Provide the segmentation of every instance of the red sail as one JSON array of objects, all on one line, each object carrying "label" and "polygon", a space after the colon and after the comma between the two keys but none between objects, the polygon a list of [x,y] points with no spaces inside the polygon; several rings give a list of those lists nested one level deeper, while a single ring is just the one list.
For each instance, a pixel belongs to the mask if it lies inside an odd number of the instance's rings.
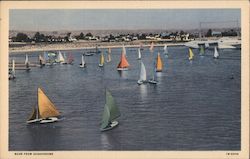
[{"label": "red sail", "polygon": [[125,68],[129,67],[129,64],[123,52],[121,54],[121,58],[120,62],[117,67],[118,68]]}]

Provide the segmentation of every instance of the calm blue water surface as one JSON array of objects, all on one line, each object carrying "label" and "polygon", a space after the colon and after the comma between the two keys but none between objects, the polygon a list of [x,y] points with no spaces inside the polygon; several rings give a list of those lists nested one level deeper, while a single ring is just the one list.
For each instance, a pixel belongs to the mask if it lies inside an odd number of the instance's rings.
[{"label": "calm blue water surface", "polygon": [[[85,57],[87,68],[78,68],[83,50],[61,51],[67,53],[73,53],[75,61],[74,65],[56,65],[52,67],[47,66],[43,68],[34,67],[28,72],[19,70],[16,74],[17,79],[9,81],[9,150],[136,150],[240,150],[241,109],[241,57],[240,50],[220,50],[220,60],[213,59],[213,50],[207,50],[204,57],[199,56],[198,50],[194,50],[195,58],[191,64],[187,59],[189,49],[185,47],[169,47],[169,58],[164,58],[164,54],[160,54],[164,63],[164,71],[155,75],[159,83],[155,85],[146,84],[138,86],[140,65],[137,59],[137,48],[127,48],[127,58],[131,66],[129,71],[119,73],[116,68],[120,58],[121,49],[112,49],[112,61],[105,64],[104,68],[98,68],[99,54]],[[26,125],[26,121],[37,102],[37,87],[41,87],[66,119],[56,123],[41,125]],[[109,89],[120,108],[121,116],[118,120],[120,125],[109,132],[99,132],[100,123],[105,102],[105,88]],[[150,78],[152,67],[151,55],[147,47],[142,52],[142,58],[147,70],[147,77]],[[9,57],[24,63],[25,53],[12,53]],[[37,56],[42,52],[35,52],[30,55],[30,61],[37,62]],[[155,56],[158,51],[162,52],[162,47],[155,47]],[[233,73],[234,79],[230,79]]]}]

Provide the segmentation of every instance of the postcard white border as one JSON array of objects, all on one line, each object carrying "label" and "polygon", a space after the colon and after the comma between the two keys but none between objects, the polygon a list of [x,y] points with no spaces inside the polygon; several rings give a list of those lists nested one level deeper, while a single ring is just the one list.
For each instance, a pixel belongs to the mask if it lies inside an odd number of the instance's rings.
[{"label": "postcard white border", "polygon": [[[235,158],[246,159],[249,157],[249,1],[240,1],[234,0],[236,1],[59,1],[0,1],[0,48],[0,77],[1,81],[0,86],[1,93],[0,102],[0,159],[33,158],[39,159],[46,158],[71,159],[84,158],[91,158],[126,159],[130,158],[143,159],[190,158],[208,159],[212,158],[221,159],[237,159]],[[222,8],[237,8],[241,9],[242,44],[241,71],[241,147],[241,151],[45,151],[49,154],[39,155],[14,155],[19,151],[8,151],[8,56],[9,14],[9,9],[171,9],[169,8],[188,9]],[[35,151],[24,151],[28,153],[36,153]],[[234,153],[238,153],[238,155],[233,155]],[[51,155],[48,153],[54,153]]]}]

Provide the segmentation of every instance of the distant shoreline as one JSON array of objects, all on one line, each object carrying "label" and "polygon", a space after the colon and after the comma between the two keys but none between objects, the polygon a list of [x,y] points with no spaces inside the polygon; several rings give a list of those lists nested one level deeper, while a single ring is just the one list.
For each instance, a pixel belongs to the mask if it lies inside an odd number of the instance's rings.
[{"label": "distant shoreline", "polygon": [[[21,44],[22,46],[13,47],[9,47],[9,53],[21,53],[25,52],[30,53],[40,51],[63,51],[70,50],[91,49],[95,49],[97,45],[99,49],[116,48],[121,48],[123,45],[124,43],[125,47],[140,47],[140,41],[136,41],[134,42],[125,42],[127,43],[119,42],[75,42],[67,43],[47,44],[24,44],[26,43]],[[156,42],[155,41],[154,46],[164,46],[164,44],[167,44],[169,46],[180,46],[184,45],[184,42],[179,42],[175,43],[171,42],[162,42],[160,43]],[[142,48],[143,47],[148,47],[150,46],[150,42],[143,42]]]}]

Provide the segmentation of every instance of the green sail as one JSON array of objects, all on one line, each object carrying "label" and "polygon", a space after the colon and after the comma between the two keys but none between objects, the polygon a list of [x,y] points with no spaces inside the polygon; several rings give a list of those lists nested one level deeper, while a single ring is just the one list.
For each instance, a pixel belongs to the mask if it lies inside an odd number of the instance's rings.
[{"label": "green sail", "polygon": [[120,112],[118,106],[117,106],[115,101],[111,94],[107,89],[106,92],[106,104],[108,107],[110,114],[109,121],[112,121],[120,116]]},{"label": "green sail", "polygon": [[110,113],[107,105],[105,105],[102,119],[101,127],[102,129],[106,128],[109,124]]},{"label": "green sail", "polygon": [[201,44],[200,49],[200,55],[203,55],[205,53],[204,48]]}]

